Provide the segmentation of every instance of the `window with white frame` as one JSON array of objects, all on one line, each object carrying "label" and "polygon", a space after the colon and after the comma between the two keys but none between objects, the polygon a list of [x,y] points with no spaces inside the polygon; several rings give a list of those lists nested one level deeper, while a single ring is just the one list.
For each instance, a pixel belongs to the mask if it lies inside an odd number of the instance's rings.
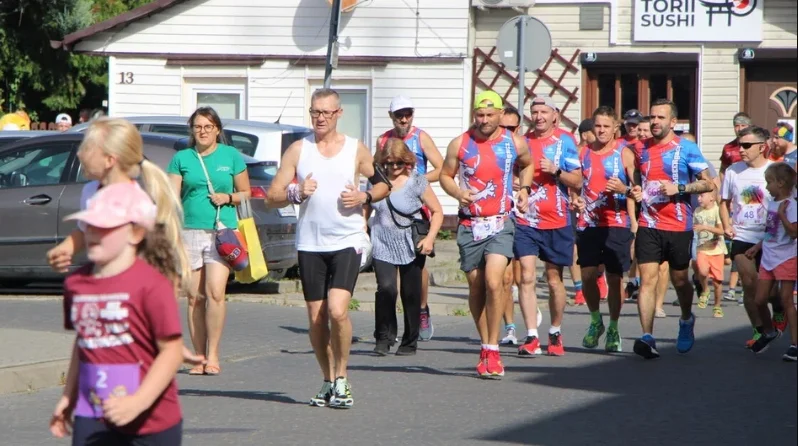
[{"label": "window with white frame", "polygon": [[197,107],[210,106],[216,111],[222,119],[241,119],[241,110],[242,94],[237,92],[233,93],[196,92],[196,99]]},{"label": "window with white frame", "polygon": [[211,107],[224,119],[247,119],[246,87],[244,82],[237,79],[213,78],[186,78],[183,91],[184,95],[184,113],[190,115],[197,108],[205,106]]}]

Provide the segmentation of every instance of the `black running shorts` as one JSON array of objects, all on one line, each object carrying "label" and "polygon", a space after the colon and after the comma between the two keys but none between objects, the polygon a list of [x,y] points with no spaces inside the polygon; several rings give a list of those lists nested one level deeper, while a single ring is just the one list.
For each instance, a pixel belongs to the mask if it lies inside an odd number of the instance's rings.
[{"label": "black running shorts", "polygon": [[352,294],[355,287],[361,264],[361,255],[353,248],[348,248],[338,251],[324,252],[298,251],[298,259],[300,274],[300,279],[302,286],[305,301],[317,301],[327,299],[328,291],[333,288],[345,290]]},{"label": "black running shorts", "polygon": [[668,231],[643,227],[639,227],[635,238],[635,254],[638,264],[668,262],[671,270],[679,271],[688,269],[692,259],[692,246],[694,235],[693,231]]}]

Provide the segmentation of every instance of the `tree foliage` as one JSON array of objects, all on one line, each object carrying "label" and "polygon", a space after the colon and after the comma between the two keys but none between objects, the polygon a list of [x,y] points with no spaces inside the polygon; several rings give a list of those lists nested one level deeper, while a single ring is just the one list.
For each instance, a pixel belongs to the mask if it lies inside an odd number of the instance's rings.
[{"label": "tree foliage", "polygon": [[33,119],[51,118],[61,111],[74,112],[83,107],[97,108],[107,96],[107,58],[75,54],[51,47],[50,41],[59,41],[68,34],[150,2],[152,0],[0,0],[0,109],[7,112],[25,108]]}]

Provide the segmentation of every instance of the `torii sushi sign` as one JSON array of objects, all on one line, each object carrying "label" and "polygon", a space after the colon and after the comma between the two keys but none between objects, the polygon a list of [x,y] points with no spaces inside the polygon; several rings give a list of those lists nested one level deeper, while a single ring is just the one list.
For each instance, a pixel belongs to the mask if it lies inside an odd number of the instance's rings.
[{"label": "torii sushi sign", "polygon": [[731,42],[761,42],[764,0],[634,0],[634,40],[638,42],[710,42],[714,41]]}]

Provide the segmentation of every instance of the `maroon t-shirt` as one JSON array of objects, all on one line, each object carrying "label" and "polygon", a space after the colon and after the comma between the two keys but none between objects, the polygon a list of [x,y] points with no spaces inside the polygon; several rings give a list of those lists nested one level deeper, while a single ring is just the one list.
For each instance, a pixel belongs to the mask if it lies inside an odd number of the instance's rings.
[{"label": "maroon t-shirt", "polygon": [[[126,364],[138,366],[141,384],[159,352],[156,341],[181,335],[182,331],[179,312],[173,283],[153,267],[140,258],[129,269],[113,277],[97,278],[92,276],[92,264],[86,265],[67,277],[64,286],[64,328],[77,331],[78,357],[81,363],[118,366]],[[177,424],[182,418],[176,383],[174,379],[152,406],[131,423],[118,429],[125,433],[141,435],[161,432]]]},{"label": "maroon t-shirt", "polygon": [[721,165],[727,167],[733,164],[742,160],[740,153],[740,146],[738,141],[739,140],[735,139],[730,142],[724,145],[720,159]]}]

